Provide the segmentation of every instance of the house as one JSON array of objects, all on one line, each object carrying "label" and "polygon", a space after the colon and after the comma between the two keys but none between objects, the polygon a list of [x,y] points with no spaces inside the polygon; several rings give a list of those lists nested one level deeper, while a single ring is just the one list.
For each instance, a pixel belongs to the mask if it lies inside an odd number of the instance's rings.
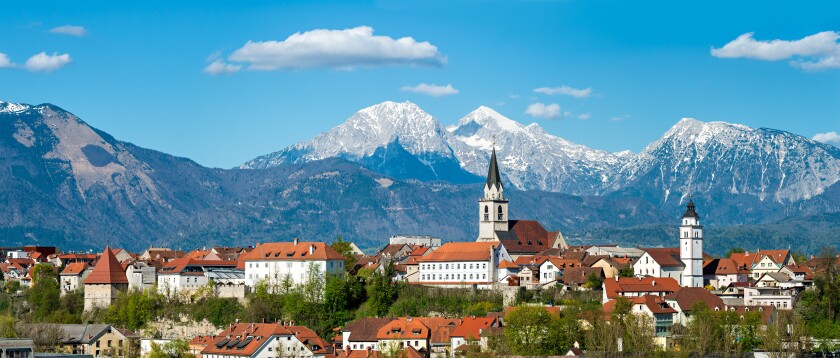
[{"label": "house", "polygon": [[236,261],[226,261],[222,260],[206,261],[198,261],[187,257],[172,260],[164,264],[157,275],[157,287],[158,293],[169,295],[176,295],[180,293],[189,293],[193,292],[199,288],[207,285],[210,281],[207,272],[213,269],[235,269],[238,264]]},{"label": "house", "polygon": [[121,248],[117,249],[112,250],[114,254],[115,257],[120,263],[135,259],[136,255],[131,253],[126,250],[125,250]]},{"label": "house", "polygon": [[431,253],[417,259],[419,266],[420,284],[433,286],[452,287],[467,287],[488,288],[498,280],[497,266],[502,260],[512,261],[503,244],[499,242],[486,241],[484,242],[453,242],[447,243]]},{"label": "house", "polygon": [[725,308],[725,304],[721,298],[701,287],[684,287],[675,292],[664,297],[666,302],[678,312],[675,315],[674,323],[687,325],[691,318],[692,312],[698,305],[702,305],[711,310],[720,310]]},{"label": "house", "polygon": [[68,264],[60,273],[59,278],[60,286],[62,295],[76,290],[82,287],[84,281],[90,273],[92,269],[86,262],[76,262]]},{"label": "house", "polygon": [[588,255],[584,265],[594,268],[597,267],[602,269],[605,278],[612,278],[619,275],[619,271],[630,265],[632,269],[633,259],[626,257],[621,257],[601,256],[603,257],[594,256],[595,260],[589,263],[590,260]]},{"label": "house", "polygon": [[71,263],[79,262],[83,262],[89,265],[93,266],[99,256],[96,254],[87,254],[72,253],[68,254],[59,254],[51,256],[48,261],[57,267],[65,266]]},{"label": "house", "polygon": [[378,331],[387,324],[391,322],[392,318],[363,318],[348,323],[342,330],[342,347],[345,351],[366,350],[372,350],[377,348],[378,341],[377,336]]},{"label": "house", "polygon": [[[486,346],[486,338],[482,339],[482,333],[487,330],[493,327],[499,327],[500,325],[498,321],[495,317],[476,317],[465,317],[458,326],[454,329],[450,335],[451,344],[450,347],[452,353],[459,347],[463,345],[471,345]],[[484,344],[482,344],[482,340],[485,340]]]},{"label": "house", "polygon": [[643,250],[636,248],[627,248],[616,246],[612,246],[608,245],[606,246],[591,246],[585,250],[586,254],[590,256],[597,256],[618,257],[635,259],[640,257],[644,254]]},{"label": "house", "polygon": [[294,238],[294,242],[280,242],[259,244],[251,251],[240,256],[238,267],[244,269],[246,286],[250,288],[255,287],[257,283],[263,282],[272,286],[278,285],[287,280],[294,285],[305,283],[310,272],[324,277],[328,273],[340,273],[344,271],[345,257],[328,245],[322,242],[301,242]]},{"label": "house", "polygon": [[[439,238],[428,236],[414,236],[396,235],[389,238],[389,244],[406,244],[423,246],[428,247],[434,249],[441,246],[442,240]],[[360,249],[358,251],[359,254],[363,254]],[[357,246],[354,250],[358,250]],[[355,247],[355,244],[351,245]]]},{"label": "house", "polygon": [[791,287],[788,283],[792,280],[786,273],[778,272],[768,272],[761,275],[755,283],[755,287],[781,287],[786,286]]},{"label": "house", "polygon": [[461,319],[454,318],[432,317],[419,317],[414,319],[421,321],[430,331],[429,346],[429,356],[435,358],[448,358],[451,354],[451,335],[456,328],[462,323]]},{"label": "house", "polygon": [[57,327],[63,332],[59,341],[59,349],[62,353],[69,354],[84,354],[91,355],[96,358],[101,357],[114,357],[127,358],[139,351],[139,347],[136,347],[137,341],[135,335],[129,331],[118,329],[106,324],[58,324]]},{"label": "house", "polygon": [[137,258],[144,261],[154,260],[163,262],[167,262],[179,258],[187,257],[187,252],[180,250],[172,250],[168,248],[149,248],[142,254]]},{"label": "house", "polygon": [[429,341],[431,337],[431,330],[419,320],[409,317],[400,317],[392,320],[379,329],[376,336],[378,341],[376,350],[382,351],[399,350],[409,347],[413,348],[425,356],[429,349]]},{"label": "house", "polygon": [[797,292],[795,289],[775,287],[744,287],[744,305],[749,306],[771,306],[781,310],[791,310],[795,302]]},{"label": "house", "polygon": [[[570,286],[576,289],[580,289],[585,287],[589,279],[590,275],[594,275],[599,279],[604,281],[605,277],[604,270],[600,267],[572,267],[564,270],[563,274],[559,281],[566,286]],[[594,289],[596,287],[587,287],[590,289]]]},{"label": "house", "polygon": [[[627,298],[631,304],[630,311],[631,314],[649,316],[654,326],[652,328],[656,338],[654,339],[655,343],[661,347],[666,346],[666,338],[672,335],[672,327],[674,323],[674,317],[677,312],[663,297],[652,295],[644,295],[640,296]],[[619,299],[613,299],[606,302],[603,307],[603,311],[607,317],[612,316]]]},{"label": "house", "polygon": [[308,357],[334,357],[334,350],[328,342],[321,338],[313,331],[307,327],[286,325],[275,323],[237,323],[222,331],[212,338],[201,352],[201,358],[226,358],[239,357],[262,358],[275,358],[281,356]]},{"label": "house", "polygon": [[733,253],[729,256],[740,266],[744,266],[749,268],[753,279],[758,279],[763,273],[776,272],[780,271],[783,266],[792,265],[796,264],[789,250],[759,250],[755,252],[747,251],[743,253]]},{"label": "house", "polygon": [[194,337],[188,341],[189,352],[199,358],[201,357],[201,352],[210,344],[211,344],[215,336],[198,335]]},{"label": "house", "polygon": [[484,196],[479,202],[478,212],[479,224],[479,234],[476,242],[502,242],[507,249],[509,254],[514,258],[527,255],[533,255],[551,248],[559,248],[563,249],[568,247],[560,231],[548,232],[539,222],[531,220],[509,220],[508,213],[508,207],[509,201],[504,194],[504,190],[494,147],[493,149],[484,190]]},{"label": "house", "polygon": [[7,338],[2,338],[0,341],[0,357],[7,358],[34,358],[34,341],[31,339]]},{"label": "house", "polygon": [[750,275],[750,269],[746,266],[739,266],[737,262],[730,258],[718,258],[704,261],[703,274],[704,282],[716,288],[725,287],[737,282],[748,282]]},{"label": "house", "polygon": [[118,291],[126,291],[128,288],[128,280],[124,270],[109,247],[106,248],[91,272],[84,280],[85,301],[84,310],[89,311],[96,307],[108,307],[116,298]]},{"label": "house", "polygon": [[806,265],[803,264],[799,265],[787,265],[778,272],[788,275],[791,279],[788,284],[792,287],[810,287],[813,283],[814,275],[813,271]]},{"label": "house", "polygon": [[124,262],[123,265],[125,268],[126,276],[129,282],[129,290],[144,290],[153,288],[157,283],[157,271],[162,267],[162,263],[159,261],[149,261],[129,260],[128,262]]},{"label": "house", "polygon": [[579,267],[583,264],[576,260],[565,259],[561,257],[534,256],[535,259],[540,259],[544,258],[544,260],[540,262],[539,271],[540,275],[539,279],[541,284],[545,284],[556,281],[564,274],[564,270],[574,267]]},{"label": "house", "polygon": [[680,286],[676,280],[672,278],[644,277],[621,278],[617,277],[616,278],[604,281],[602,286],[603,290],[602,303],[620,297],[636,297],[648,295],[660,296],[664,297],[665,295],[673,293],[679,290]]},{"label": "house", "polygon": [[680,258],[680,248],[646,248],[643,255],[633,264],[634,271],[634,275],[638,276],[659,277],[661,278],[666,277],[674,279],[681,283],[683,273],[685,269],[685,265]]}]

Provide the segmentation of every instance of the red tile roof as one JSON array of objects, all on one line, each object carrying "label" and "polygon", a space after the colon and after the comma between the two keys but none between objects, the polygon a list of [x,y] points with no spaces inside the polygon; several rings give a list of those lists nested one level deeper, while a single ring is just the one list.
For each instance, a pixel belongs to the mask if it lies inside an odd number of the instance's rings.
[{"label": "red tile roof", "polygon": [[[637,297],[628,297],[627,299],[634,305],[645,305],[653,314],[658,314],[677,313],[675,309],[668,305],[666,301],[661,296],[647,295]],[[613,311],[618,300],[616,299],[612,299],[603,305],[604,314],[610,315]]]},{"label": "red tile roof", "polygon": [[343,330],[344,331],[350,332],[349,341],[362,342],[373,342],[378,341],[376,337],[379,330],[381,328],[392,321],[392,318],[362,318],[351,322],[346,325]]},{"label": "red tile roof", "polygon": [[709,309],[723,309],[725,305],[722,299],[704,288],[700,287],[682,287],[677,292],[665,296],[665,300],[671,300],[676,301],[682,311],[691,311],[698,302],[702,302]]},{"label": "red tile roof", "polygon": [[535,254],[541,252],[550,248],[558,232],[548,232],[538,221],[530,220],[510,220],[508,232],[513,235],[510,237],[500,237],[505,247],[509,253],[518,255],[523,254]]},{"label": "red tile roof", "polygon": [[415,339],[426,339],[430,338],[430,329],[419,320],[407,317],[400,317],[393,320],[379,329],[376,336],[378,340],[392,340]]},{"label": "red tile roof", "polygon": [[89,266],[86,262],[75,262],[67,265],[62,271],[59,275],[78,275],[85,271]]},{"label": "red tile roof", "polygon": [[736,261],[730,258],[722,258],[720,259],[704,260],[703,275],[719,275],[742,274],[749,274],[749,267],[739,267],[736,262]]},{"label": "red tile roof", "polygon": [[608,279],[604,281],[604,289],[608,299],[613,299],[619,297],[619,293],[631,292],[634,293],[652,293],[656,292],[667,293],[673,293],[681,288],[675,279],[671,278],[645,277],[633,277],[631,278],[624,278]]},{"label": "red tile roof", "polygon": [[507,260],[502,260],[497,267],[500,268],[506,268],[504,269],[513,268],[519,268],[519,265]]},{"label": "red tile roof", "polygon": [[325,243],[321,242],[277,242],[273,243],[258,244],[251,252],[240,255],[239,261],[275,261],[292,260],[296,261],[303,260],[345,260],[344,256]]},{"label": "red tile roof", "polygon": [[491,250],[496,248],[499,242],[450,242],[443,245],[431,253],[418,259],[419,262],[434,262],[457,261],[489,261],[491,256]]},{"label": "red tile roof", "polygon": [[102,255],[96,264],[93,270],[85,280],[83,284],[128,284],[128,281],[125,272],[109,247],[106,248]]},{"label": "red tile roof", "polygon": [[495,317],[465,317],[462,321],[460,325],[455,328],[450,335],[450,337],[463,337],[467,339],[479,339],[482,332],[497,323]]},{"label": "red tile roof", "polygon": [[643,250],[651,256],[660,266],[665,267],[678,267],[684,265],[680,259],[680,255],[679,248],[646,248],[641,250]]},{"label": "red tile roof", "polygon": [[461,319],[457,319],[438,317],[418,317],[414,319],[419,321],[429,328],[431,334],[430,339],[430,343],[450,343],[450,333],[461,323]]},{"label": "red tile roof", "polygon": [[330,344],[319,337],[309,328],[301,326],[285,326],[280,324],[256,323],[238,323],[216,335],[202,351],[202,355],[211,354],[242,356],[252,356],[272,335],[293,335],[310,349],[313,345],[319,348],[314,351],[325,353]]}]

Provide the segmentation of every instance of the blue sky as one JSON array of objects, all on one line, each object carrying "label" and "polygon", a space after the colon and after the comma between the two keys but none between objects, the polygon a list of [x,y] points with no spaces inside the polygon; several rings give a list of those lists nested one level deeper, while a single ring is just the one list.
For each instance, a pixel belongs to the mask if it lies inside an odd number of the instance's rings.
[{"label": "blue sky", "polygon": [[[482,104],[523,123],[537,122],[553,134],[599,149],[639,151],[683,117],[782,129],[810,137],[820,133],[840,132],[840,48],[836,37],[840,30],[840,4],[834,2],[727,1],[698,3],[605,1],[425,1],[321,2],[157,1],[71,2],[19,1],[5,4],[0,16],[0,55],[0,77],[0,100],[35,104],[49,102],[73,112],[93,126],[138,145],[189,158],[208,166],[229,167],[309,138],[340,123],[360,109],[386,100],[414,102],[448,125]],[[385,43],[383,53],[354,48],[337,50],[347,30],[367,27]],[[333,53],[302,53],[286,39],[298,32],[302,42],[316,40],[319,28]],[[451,88],[430,87],[439,97],[403,90],[423,83]],[[212,75],[205,70],[218,59],[220,68],[237,72]],[[748,32],[755,34],[723,47]],[[404,37],[413,38],[408,44],[395,41]]]}]

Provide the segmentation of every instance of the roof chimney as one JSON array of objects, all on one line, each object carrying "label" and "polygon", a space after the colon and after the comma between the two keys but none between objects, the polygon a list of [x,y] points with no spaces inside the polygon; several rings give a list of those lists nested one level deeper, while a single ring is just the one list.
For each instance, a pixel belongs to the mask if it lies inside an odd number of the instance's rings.
[{"label": "roof chimney", "polygon": [[295,237],[293,241],[293,244],[296,246],[297,245],[299,241],[298,242],[298,238]]}]

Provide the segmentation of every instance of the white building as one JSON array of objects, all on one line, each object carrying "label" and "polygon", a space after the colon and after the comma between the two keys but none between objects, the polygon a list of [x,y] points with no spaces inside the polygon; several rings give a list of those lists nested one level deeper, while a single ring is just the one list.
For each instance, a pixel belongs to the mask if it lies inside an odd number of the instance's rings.
[{"label": "white building", "polygon": [[695,210],[695,206],[691,198],[688,203],[679,228],[679,248],[662,248],[644,249],[645,253],[633,264],[634,274],[639,276],[664,277],[675,278],[683,287],[703,287],[703,240],[702,227],[700,223],[700,217]]},{"label": "white building", "polygon": [[157,269],[155,266],[151,266],[142,261],[138,261],[130,263],[126,267],[126,276],[129,282],[129,290],[145,290],[154,287],[157,282]]},{"label": "white building", "polygon": [[207,271],[214,268],[234,268],[238,265],[236,261],[213,260],[195,260],[188,257],[175,259],[166,263],[160,270],[157,276],[157,285],[158,293],[168,295],[174,295],[185,292],[192,292],[201,287],[206,286],[209,282]]},{"label": "white building", "polygon": [[70,263],[62,270],[59,276],[61,294],[63,295],[81,288],[84,280],[90,273],[92,269],[87,263],[81,262],[76,263]]},{"label": "white building", "polygon": [[433,252],[417,259],[419,266],[419,284],[436,286],[488,288],[499,279],[497,267],[503,260],[512,261],[505,248],[501,242],[484,241],[486,242],[468,242],[446,243]]},{"label": "white building", "polygon": [[211,341],[201,352],[201,358],[229,358],[238,357],[261,358],[294,357],[334,357],[334,351],[329,343],[319,337],[311,329],[301,326],[289,326],[278,323],[238,323],[219,333]]},{"label": "white building", "polygon": [[426,246],[434,249],[441,246],[442,242],[440,238],[433,237],[429,236],[412,236],[397,235],[390,237],[389,242],[390,245],[399,244],[418,245],[422,246]]},{"label": "white building", "polygon": [[292,242],[282,242],[259,244],[251,251],[240,256],[240,262],[244,264],[246,286],[253,287],[260,282],[264,282],[270,285],[278,285],[288,280],[295,285],[304,283],[310,270],[323,276],[328,273],[340,273],[344,271],[345,258],[333,248],[322,242],[300,242],[296,239]]},{"label": "white building", "polygon": [[787,289],[776,287],[744,287],[744,305],[749,306],[773,306],[778,309],[787,310],[792,309],[795,301],[796,293],[796,289]]}]

